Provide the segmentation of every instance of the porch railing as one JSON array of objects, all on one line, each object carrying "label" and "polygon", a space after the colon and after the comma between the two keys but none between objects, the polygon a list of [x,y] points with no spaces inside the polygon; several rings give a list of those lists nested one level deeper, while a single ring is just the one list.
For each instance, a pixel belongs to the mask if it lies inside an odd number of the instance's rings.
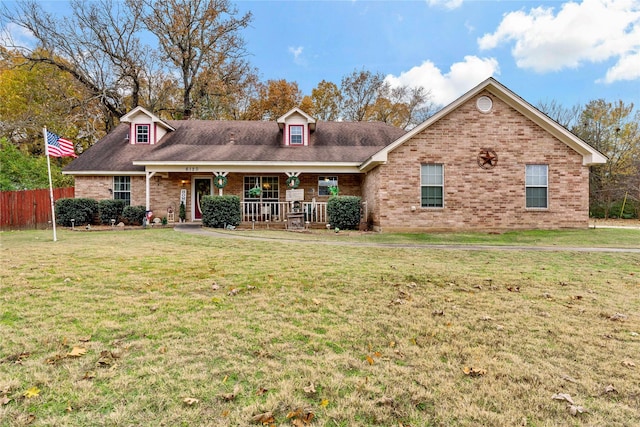
[{"label": "porch railing", "polygon": [[[242,221],[251,222],[262,222],[266,221],[275,222],[281,222],[287,219],[288,215],[293,212],[293,205],[289,202],[271,202],[246,201],[241,202],[242,212]],[[327,202],[303,202],[297,212],[303,213],[305,221],[312,223],[327,223],[326,206]]]},{"label": "porch railing", "polygon": [[[287,219],[289,213],[293,213],[293,206],[291,202],[287,202],[275,201],[271,202],[265,201],[261,202],[257,201],[241,201],[242,215],[242,222],[262,222],[266,221],[275,222],[282,222]],[[298,212],[303,213],[305,222],[327,224],[327,202],[302,202]],[[367,203],[366,201],[362,203],[362,220],[368,219]]]}]

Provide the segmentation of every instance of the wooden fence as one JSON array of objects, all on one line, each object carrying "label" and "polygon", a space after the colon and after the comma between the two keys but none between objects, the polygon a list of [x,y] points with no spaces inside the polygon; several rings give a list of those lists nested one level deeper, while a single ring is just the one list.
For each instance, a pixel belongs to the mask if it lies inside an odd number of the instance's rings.
[{"label": "wooden fence", "polygon": [[[37,190],[9,191],[4,191],[0,193],[0,229],[4,230],[38,228],[43,228],[49,226],[51,221],[51,204],[49,194],[49,189],[39,189]],[[75,193],[74,187],[54,188],[54,201],[63,198],[73,198]]]}]

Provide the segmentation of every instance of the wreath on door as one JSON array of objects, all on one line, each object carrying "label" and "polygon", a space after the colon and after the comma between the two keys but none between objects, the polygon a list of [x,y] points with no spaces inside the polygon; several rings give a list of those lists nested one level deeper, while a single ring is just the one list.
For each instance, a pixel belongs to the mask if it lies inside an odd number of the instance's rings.
[{"label": "wreath on door", "polygon": [[286,183],[287,188],[294,189],[295,189],[299,186],[300,182],[300,179],[296,176],[289,176],[291,177],[287,178]]},{"label": "wreath on door", "polygon": [[217,175],[214,179],[214,186],[219,189],[220,189],[224,188],[227,184],[228,180],[226,176],[221,175]]}]

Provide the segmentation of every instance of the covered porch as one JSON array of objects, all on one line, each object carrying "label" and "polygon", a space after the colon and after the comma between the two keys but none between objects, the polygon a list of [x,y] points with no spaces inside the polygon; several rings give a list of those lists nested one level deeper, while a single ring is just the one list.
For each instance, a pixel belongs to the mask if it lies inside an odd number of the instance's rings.
[{"label": "covered porch", "polygon": [[[328,222],[327,203],[331,194],[330,187],[339,188],[339,195],[362,196],[362,174],[354,171],[353,166],[349,170],[329,171],[318,170],[299,172],[286,172],[269,170],[257,171],[239,171],[235,172],[215,170],[209,171],[201,167],[188,167],[181,170],[146,170],[145,177],[146,210],[153,212],[154,217],[167,217],[168,221],[179,222],[180,203],[184,204],[187,222],[198,222],[202,220],[201,199],[208,195],[234,195],[240,197],[242,227],[264,227],[270,225],[281,228],[324,228]],[[368,217],[367,203],[363,200],[362,213],[362,221],[366,222]]]}]

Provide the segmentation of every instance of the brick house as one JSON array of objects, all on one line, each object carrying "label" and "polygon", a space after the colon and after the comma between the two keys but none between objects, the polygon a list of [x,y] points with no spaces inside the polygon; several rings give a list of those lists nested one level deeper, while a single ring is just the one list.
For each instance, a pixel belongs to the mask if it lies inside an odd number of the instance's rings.
[{"label": "brick house", "polygon": [[198,221],[201,217],[198,200],[205,194],[235,194],[241,197],[243,221],[283,223],[300,210],[310,225],[326,224],[326,204],[333,186],[338,187],[341,195],[362,196],[363,218],[375,231],[490,230],[587,227],[589,166],[606,162],[606,157],[539,111],[494,79],[489,78],[409,132],[380,123],[356,122],[318,122],[300,109],[293,109],[274,122],[254,121],[164,121],[139,106],[123,117],[119,126],[70,164],[63,173],[75,176],[76,197],[124,199],[127,204],[143,205],[157,217],[176,218],[180,201],[187,207],[187,220]]}]

